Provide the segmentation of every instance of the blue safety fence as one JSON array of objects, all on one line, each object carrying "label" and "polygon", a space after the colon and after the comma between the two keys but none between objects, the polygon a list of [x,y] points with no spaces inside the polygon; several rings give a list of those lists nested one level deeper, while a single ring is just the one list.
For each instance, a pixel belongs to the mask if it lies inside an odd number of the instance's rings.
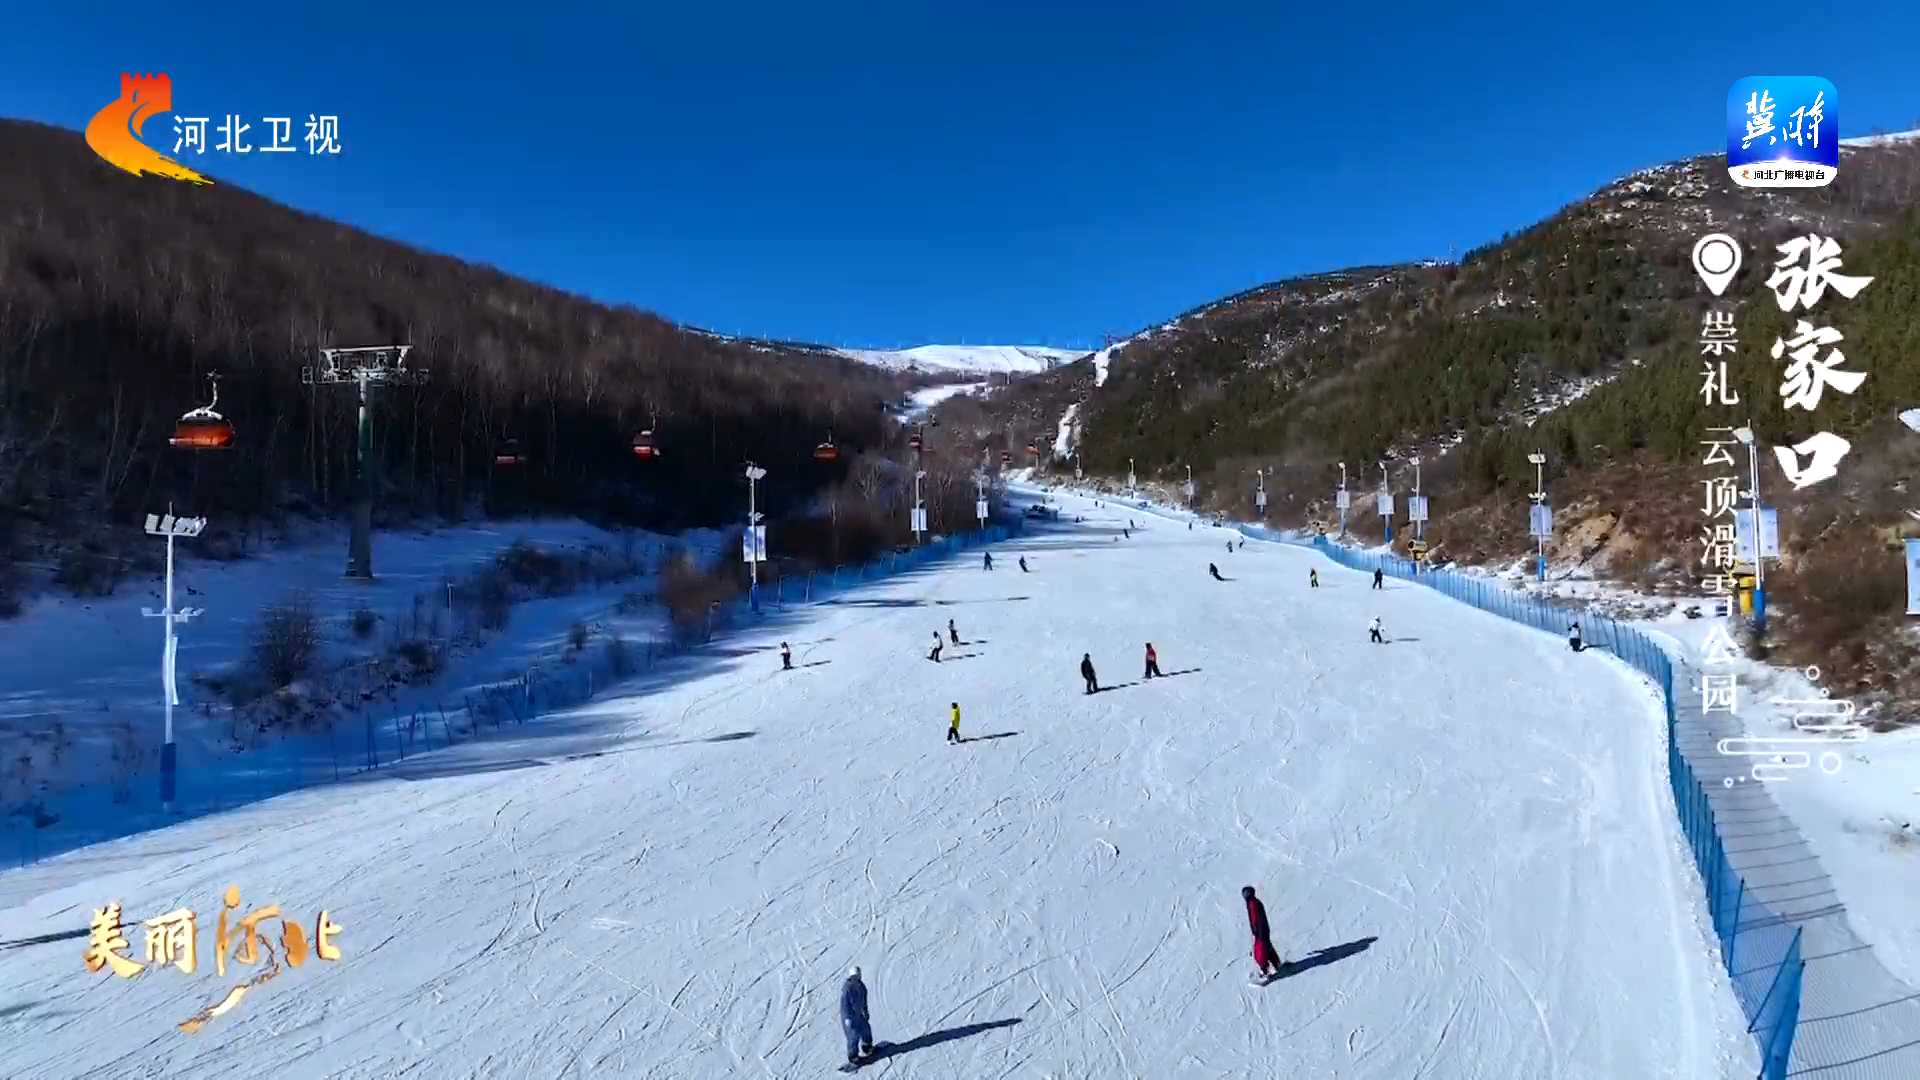
[{"label": "blue safety fence", "polygon": [[179,744],[178,788],[172,809],[161,805],[158,763],[148,744],[162,728],[160,706],[120,710],[111,724],[110,774],[79,788],[10,801],[0,809],[0,866],[23,866],[67,851],[324,784],[365,780],[421,754],[466,742],[484,734],[531,723],[544,714],[585,703],[611,685],[702,649],[731,627],[755,624],[789,609],[830,602],[866,584],[919,569],[961,552],[1002,541],[1022,530],[1017,518],[970,533],[943,537],[855,565],[788,575],[765,583],[748,596],[715,606],[704,626],[622,644],[617,656],[604,649],[581,653],[568,663],[536,665],[517,677],[468,689],[457,699],[402,711],[378,702],[337,708],[314,722],[317,729],[252,737],[242,730]]},{"label": "blue safety fence", "polygon": [[1396,556],[1359,550],[1328,542],[1323,536],[1307,541],[1258,526],[1242,525],[1238,531],[1253,538],[1312,548],[1345,567],[1420,584],[1487,612],[1562,637],[1578,619],[1586,648],[1607,650],[1652,680],[1662,693],[1667,721],[1668,768],[1674,804],[1706,896],[1721,958],[1761,1055],[1760,1080],[1784,1078],[1798,1021],[1804,965],[1800,929],[1749,892],[1745,881],[1730,863],[1706,788],[1698,781],[1676,738],[1679,710],[1674,688],[1675,664],[1667,652],[1645,634],[1604,615],[1516,593],[1486,579],[1445,570],[1435,570]]}]

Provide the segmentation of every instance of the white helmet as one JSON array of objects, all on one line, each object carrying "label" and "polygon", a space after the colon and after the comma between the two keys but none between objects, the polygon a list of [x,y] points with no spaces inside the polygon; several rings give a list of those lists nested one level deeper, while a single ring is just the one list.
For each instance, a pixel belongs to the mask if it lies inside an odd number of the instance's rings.
[{"label": "white helmet", "polygon": [[857,979],[861,977],[861,970],[857,965],[849,968],[847,977]]}]

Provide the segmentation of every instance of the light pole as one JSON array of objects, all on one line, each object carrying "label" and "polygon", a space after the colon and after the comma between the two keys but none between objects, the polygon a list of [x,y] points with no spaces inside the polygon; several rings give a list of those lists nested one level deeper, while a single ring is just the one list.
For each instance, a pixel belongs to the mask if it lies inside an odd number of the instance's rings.
[{"label": "light pole", "polygon": [[750,566],[750,592],[757,604],[757,565],[765,558],[764,527],[759,524],[762,516],[756,511],[757,482],[767,476],[767,470],[748,461],[744,473],[749,483],[749,503],[744,544],[744,555]]},{"label": "light pole", "polygon": [[984,468],[975,473],[976,493],[976,515],[980,528],[984,530],[988,514],[988,502],[986,494],[986,475]]},{"label": "light pole", "polygon": [[[1901,421],[1913,431],[1920,432],[1920,408],[1905,410],[1898,415]],[[1920,521],[1920,510],[1908,509],[1909,516]]]},{"label": "light pole", "polygon": [[1137,486],[1134,462],[1134,458],[1129,457],[1129,464],[1128,487],[1130,497],[1137,493]]},{"label": "light pole", "polygon": [[1756,634],[1764,634],[1766,623],[1764,581],[1764,564],[1765,548],[1761,525],[1762,516],[1757,463],[1757,438],[1750,425],[1733,430],[1734,437],[1749,449],[1750,473],[1750,520],[1755,572],[1755,585],[1753,597],[1753,627]]},{"label": "light pole", "polygon": [[147,534],[164,538],[166,542],[166,569],[164,607],[158,611],[143,606],[142,616],[163,618],[164,634],[163,668],[164,738],[161,759],[161,798],[164,811],[171,813],[174,805],[177,758],[173,727],[173,708],[177,703],[176,661],[177,641],[175,634],[175,622],[183,623],[202,613],[203,609],[191,608],[176,610],[174,606],[174,541],[176,537],[196,537],[206,525],[205,518],[175,518],[170,509],[165,516],[149,514],[144,521]]},{"label": "light pole", "polygon": [[1075,472],[1076,482],[1082,482],[1084,478],[1080,453],[1076,450],[1074,454]]},{"label": "light pole", "polygon": [[1382,475],[1378,508],[1383,521],[1384,542],[1390,545],[1392,541],[1392,507],[1387,468],[1385,461],[1376,463]]},{"label": "light pole", "polygon": [[1347,470],[1343,461],[1338,463],[1341,473],[1341,482],[1336,494],[1336,503],[1339,514],[1340,524],[1339,536],[1344,539],[1347,532],[1347,514],[1350,504],[1350,494],[1347,487]]},{"label": "light pole", "polygon": [[1421,457],[1413,456],[1410,460],[1415,469],[1415,475],[1410,506],[1410,516],[1415,528],[1416,540],[1424,540],[1424,531],[1425,509],[1420,490],[1420,477]]},{"label": "light pole", "polygon": [[358,393],[357,437],[354,464],[354,502],[349,553],[346,577],[367,580],[373,577],[370,543],[372,501],[377,461],[372,454],[371,391],[374,386],[389,384],[421,384],[427,381],[428,371],[405,367],[410,345],[321,349],[321,366],[303,368],[302,379],[306,385],[355,385]]},{"label": "light pole", "polygon": [[1186,465],[1187,477],[1184,489],[1189,511],[1193,511],[1195,496],[1195,489],[1193,480],[1192,465]]},{"label": "light pole", "polygon": [[1256,470],[1258,481],[1258,487],[1255,500],[1257,509],[1260,515],[1264,520],[1267,504],[1267,496],[1264,484],[1264,477],[1266,470],[1264,467]]},{"label": "light pole", "polygon": [[1546,581],[1547,558],[1545,552],[1545,540],[1551,530],[1550,512],[1547,508],[1544,484],[1544,465],[1546,458],[1543,452],[1530,452],[1526,459],[1536,467],[1536,489],[1529,495],[1535,506],[1530,514],[1530,530],[1536,536],[1538,543],[1538,581]]}]

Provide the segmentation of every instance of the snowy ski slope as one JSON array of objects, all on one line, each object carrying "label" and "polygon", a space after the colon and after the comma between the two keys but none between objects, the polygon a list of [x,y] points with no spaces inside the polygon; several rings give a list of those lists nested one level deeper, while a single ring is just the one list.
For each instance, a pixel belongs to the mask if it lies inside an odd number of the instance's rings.
[{"label": "snowy ski slope", "polygon": [[[854,962],[867,973],[876,1036],[897,1048],[867,1071],[891,1078],[1702,1078],[1753,1074],[1739,1011],[1708,951],[1700,893],[1678,849],[1654,695],[1614,663],[1396,581],[1381,592],[1308,551],[1256,544],[1229,555],[1224,531],[1133,515],[1147,529],[1117,540],[1126,512],[1063,498],[1067,523],[999,548],[992,573],[969,561],[907,575],[744,635],[574,714],[411,762],[398,774],[306,792],[0,874],[0,1036],[7,1077],[815,1077],[831,1075],[843,1055],[836,1012],[841,973]],[[323,905],[342,926],[343,961],[288,970],[194,1036],[172,1028],[238,980],[211,975],[213,918],[226,885],[239,884],[248,907],[278,901],[308,924]],[[82,971],[83,940],[4,945],[77,928],[109,898],[125,902],[129,922],[185,905],[201,913],[200,973],[150,972],[128,982]],[[1289,976],[1253,988],[1241,884],[1264,896]],[[966,641],[935,666],[923,652],[949,617]],[[1086,697],[1075,669],[1090,651],[1109,690]],[[1169,678],[1137,683],[1148,639]],[[1378,613],[1392,644],[1368,646],[1364,625]],[[949,701],[969,742],[943,744]],[[777,670],[780,639],[794,643],[796,672]]]}]

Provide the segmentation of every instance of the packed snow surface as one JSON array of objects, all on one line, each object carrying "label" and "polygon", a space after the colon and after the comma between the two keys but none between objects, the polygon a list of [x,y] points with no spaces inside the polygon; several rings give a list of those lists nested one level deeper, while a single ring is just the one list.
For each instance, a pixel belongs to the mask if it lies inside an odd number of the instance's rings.
[{"label": "packed snow surface", "polygon": [[[820,1077],[842,1060],[837,991],[850,963],[866,972],[875,1034],[895,1049],[874,1067],[883,1077],[1697,1078],[1753,1075],[1751,1042],[1708,944],[1701,892],[1677,843],[1655,694],[1621,665],[1395,580],[1382,591],[1311,552],[1256,543],[1228,554],[1225,533],[1064,497],[1061,523],[997,548],[991,573],[973,555],[785,614],[569,712],[354,782],[299,793],[0,873],[0,1029],[7,1076]],[[256,969],[212,975],[213,921],[229,884],[250,907],[276,902],[310,926],[321,907],[341,926],[342,960],[288,969],[192,1036],[174,1027]],[[131,923],[186,905],[200,913],[200,972],[150,971],[130,981],[83,970],[81,937],[89,912],[117,898]],[[1241,885],[1257,886],[1288,962],[1281,981],[1254,987]],[[934,664],[924,650],[951,618],[963,640]],[[1075,668],[1090,652],[1104,691],[1086,696]],[[950,702],[961,706],[963,744],[944,743]],[[1147,640],[1167,678],[1139,680]],[[1364,627],[1377,615],[1391,643],[1369,646]],[[796,671],[780,671],[780,641],[792,642]]]},{"label": "packed snow surface", "polygon": [[997,346],[926,345],[903,349],[891,350],[841,349],[840,354],[856,360],[888,368],[929,372],[1033,373],[1080,358],[1087,351],[1035,346]]}]

